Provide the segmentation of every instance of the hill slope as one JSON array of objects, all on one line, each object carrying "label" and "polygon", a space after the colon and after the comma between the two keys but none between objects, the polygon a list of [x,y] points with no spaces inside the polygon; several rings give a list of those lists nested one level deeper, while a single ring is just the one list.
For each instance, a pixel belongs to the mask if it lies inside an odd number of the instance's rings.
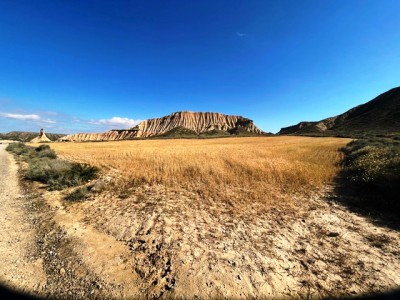
[{"label": "hill slope", "polygon": [[396,87],[382,94],[370,101],[364,104],[355,107],[338,116],[332,117],[316,122],[301,122],[296,125],[283,128],[279,131],[278,135],[285,135],[289,134],[298,135],[342,135],[355,136],[367,134],[375,135],[380,134],[384,135],[400,133],[400,87]]},{"label": "hill slope", "polygon": [[180,133],[188,134],[193,137],[207,133],[223,132],[236,135],[239,133],[243,134],[262,134],[263,132],[255,126],[252,120],[240,116],[228,115],[210,112],[195,112],[184,111],[180,112],[176,112],[164,117],[151,119],[143,121],[133,128],[129,130],[113,130],[103,133],[82,133],[64,136],[61,140],[66,141],[96,141],[119,140],[134,138],[143,138],[156,136],[167,137],[180,137]]}]

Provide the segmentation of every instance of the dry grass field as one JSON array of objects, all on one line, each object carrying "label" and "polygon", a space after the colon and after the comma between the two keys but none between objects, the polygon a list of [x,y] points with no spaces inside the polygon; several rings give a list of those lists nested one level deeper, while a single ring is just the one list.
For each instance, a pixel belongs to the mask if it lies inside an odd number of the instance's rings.
[{"label": "dry grass field", "polygon": [[[230,138],[199,140],[147,140],[89,143],[50,143],[61,158],[86,163],[100,167],[101,175],[98,181],[106,184],[106,189],[101,192],[89,192],[86,201],[72,203],[65,198],[74,188],[57,191],[44,191],[42,196],[52,213],[42,213],[50,221],[44,244],[54,253],[50,259],[53,289],[63,296],[73,295],[85,298],[253,298],[289,298],[316,299],[329,296],[340,297],[387,290],[400,286],[399,232],[388,228],[380,227],[335,202],[334,180],[340,171],[342,153],[338,150],[351,140],[335,138],[280,137],[261,137],[257,138]],[[80,286],[78,282],[87,282],[90,287]],[[57,244],[49,243],[51,236]],[[64,275],[59,276],[62,267]]]},{"label": "dry grass field", "polygon": [[206,198],[210,198],[216,201],[227,201],[233,205],[238,201],[260,202],[268,208],[275,200],[281,200],[297,194],[309,194],[320,190],[323,185],[331,181],[338,171],[342,155],[339,149],[347,144],[350,140],[333,138],[319,139],[303,137],[281,137],[277,138],[239,138],[196,140],[148,140],[98,143],[56,143],[51,146],[64,158],[97,166],[104,170],[116,170],[121,173],[117,185],[121,191],[144,184],[151,185],[160,184],[169,187],[194,191]]}]

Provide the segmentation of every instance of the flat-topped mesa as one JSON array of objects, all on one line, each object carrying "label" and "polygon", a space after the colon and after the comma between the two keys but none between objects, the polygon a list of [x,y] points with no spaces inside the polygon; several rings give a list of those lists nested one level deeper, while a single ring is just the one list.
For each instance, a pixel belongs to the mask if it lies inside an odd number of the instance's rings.
[{"label": "flat-topped mesa", "polygon": [[58,140],[62,141],[112,141],[144,137],[143,138],[161,135],[170,131],[176,128],[186,128],[199,134],[216,131],[224,131],[230,134],[237,134],[243,132],[254,134],[262,134],[263,132],[253,124],[252,120],[240,116],[228,115],[210,112],[198,112],[183,111],[176,112],[164,117],[150,119],[143,121],[133,128],[126,130],[111,130],[104,133],[81,133],[64,136]]},{"label": "flat-topped mesa", "polygon": [[164,117],[145,120],[132,129],[137,130],[137,137],[149,137],[163,134],[177,127],[183,127],[192,130],[198,134],[204,133],[209,131],[216,130],[231,132],[238,130],[246,131],[251,133],[262,134],[262,131],[254,125],[252,120],[239,116],[220,114],[222,113],[204,112],[197,112],[183,111],[179,112],[176,112]]}]

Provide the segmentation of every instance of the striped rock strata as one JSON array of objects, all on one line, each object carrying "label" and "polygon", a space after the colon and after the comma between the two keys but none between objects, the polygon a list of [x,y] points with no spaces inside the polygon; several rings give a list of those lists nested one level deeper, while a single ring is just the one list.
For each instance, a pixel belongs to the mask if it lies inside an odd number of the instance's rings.
[{"label": "striped rock strata", "polygon": [[102,133],[79,133],[75,134],[67,135],[59,139],[59,141],[79,141],[77,142],[86,141],[113,141],[120,140],[129,139],[137,137],[137,131],[135,130],[112,130]]},{"label": "striped rock strata", "polygon": [[182,112],[176,112],[164,117],[151,119],[143,121],[133,128],[128,130],[111,130],[104,133],[81,133],[69,135],[59,139],[63,141],[109,141],[128,139],[138,137],[148,137],[160,135],[178,127],[183,127],[194,131],[198,134],[214,130],[220,130],[230,132],[237,130],[246,131],[251,133],[262,134],[262,131],[254,125],[252,120],[240,116],[226,115],[218,113],[206,112],[194,112],[184,111]]}]

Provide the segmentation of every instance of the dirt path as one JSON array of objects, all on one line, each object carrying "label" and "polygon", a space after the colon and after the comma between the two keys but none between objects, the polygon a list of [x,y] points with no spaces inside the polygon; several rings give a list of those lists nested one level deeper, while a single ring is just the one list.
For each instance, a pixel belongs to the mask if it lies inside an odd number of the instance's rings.
[{"label": "dirt path", "polygon": [[35,231],[26,213],[24,198],[21,194],[18,179],[17,172],[18,168],[11,155],[5,151],[6,145],[0,143],[0,229],[0,255],[1,259],[0,270],[0,283],[14,289],[17,287],[20,291],[37,293],[42,289],[46,281],[46,277],[42,267],[43,260],[39,259],[34,259],[31,252],[34,246]]}]

